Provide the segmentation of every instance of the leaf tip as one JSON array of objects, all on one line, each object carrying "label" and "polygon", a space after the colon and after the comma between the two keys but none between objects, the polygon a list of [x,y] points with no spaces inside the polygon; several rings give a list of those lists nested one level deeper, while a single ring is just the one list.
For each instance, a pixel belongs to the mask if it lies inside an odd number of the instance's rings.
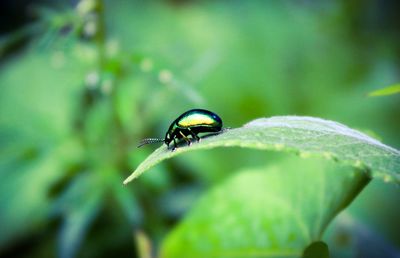
[{"label": "leaf tip", "polygon": [[136,177],[133,177],[132,175],[130,176],[123,181],[123,185],[126,185],[134,179]]}]

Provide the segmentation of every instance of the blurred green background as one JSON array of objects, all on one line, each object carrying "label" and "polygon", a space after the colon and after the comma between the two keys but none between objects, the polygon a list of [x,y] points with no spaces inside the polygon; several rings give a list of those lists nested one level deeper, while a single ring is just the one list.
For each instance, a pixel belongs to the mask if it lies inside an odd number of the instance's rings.
[{"label": "blurred green background", "polygon": [[[256,167],[281,158],[279,154],[237,149],[219,149],[188,154],[161,164],[126,187],[121,183],[156,146],[136,149],[139,140],[148,137],[163,137],[169,125],[178,115],[191,108],[205,108],[220,114],[226,127],[237,127],[255,118],[279,115],[300,115],[315,116],[340,122],[373,135],[392,147],[400,148],[400,96],[368,97],[366,93],[400,82],[400,21],[397,16],[400,5],[396,0],[374,1],[191,1],[187,0],[143,1],[126,0],[38,1],[19,0],[1,2],[0,81],[0,257],[139,257],[138,239],[149,239],[154,250],[201,194],[243,167]],[[368,257],[379,257],[381,248],[391,251],[391,255],[400,255],[399,205],[400,191],[397,187],[374,180],[336,222],[333,234],[339,235],[338,242],[331,242],[331,247],[352,240],[355,251],[369,243]],[[342,228],[350,218],[357,229]],[[228,159],[236,162],[221,162]]]}]

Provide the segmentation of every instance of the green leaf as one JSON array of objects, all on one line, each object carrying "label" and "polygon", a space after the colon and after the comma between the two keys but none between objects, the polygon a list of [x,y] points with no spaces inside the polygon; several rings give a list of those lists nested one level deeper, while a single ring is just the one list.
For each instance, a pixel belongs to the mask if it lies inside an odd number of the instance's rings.
[{"label": "green leaf", "polygon": [[58,249],[59,257],[64,258],[68,258],[75,257],[77,252],[82,244],[90,227],[100,210],[103,202],[104,189],[99,185],[99,181],[96,177],[96,174],[87,172],[75,178],[74,180],[68,188],[55,204],[54,207],[55,212],[61,212],[63,216],[63,222],[59,236],[58,243]]},{"label": "green leaf", "polygon": [[129,188],[121,187],[121,175],[114,169],[109,170],[112,173],[107,173],[106,179],[109,184],[114,197],[117,202],[121,208],[127,220],[133,225],[138,224],[142,221],[143,217],[142,211],[136,196]]},{"label": "green leaf", "polygon": [[393,85],[377,90],[374,91],[369,93],[368,96],[372,97],[379,96],[383,96],[392,95],[400,93],[400,84],[397,84]]},{"label": "green leaf", "polygon": [[358,131],[349,128],[339,123],[312,117],[286,116],[278,116],[276,117],[256,119],[239,128],[227,130],[220,134],[211,137],[205,138],[200,142],[188,147],[181,147],[172,152],[164,145],[156,150],[142,162],[139,166],[124,182],[125,185],[158,163],[166,159],[171,158],[182,153],[202,149],[211,149],[217,147],[228,147],[233,146],[260,149],[265,150],[288,151],[297,153],[304,157],[313,156],[321,156],[326,158],[336,160],[360,168],[365,168],[365,170],[371,172],[372,176],[384,179],[386,181],[393,181],[400,184],[400,151],[390,147]]},{"label": "green leaf", "polygon": [[[351,166],[339,166],[333,162],[320,159],[301,159],[297,157],[292,157],[268,167],[257,169],[248,169],[236,174],[204,195],[184,219],[166,238],[161,247],[161,257],[301,257],[303,251],[309,244],[320,240],[326,227],[335,216],[348,205],[371,179],[360,171],[355,171]],[[314,253],[318,250],[309,251],[304,254]]]},{"label": "green leaf", "polygon": [[[13,153],[4,153],[0,159],[0,223],[1,227],[0,234],[0,250],[17,239],[24,236],[30,232],[43,226],[51,213],[52,199],[50,193],[54,186],[61,179],[65,176],[65,172],[71,163],[76,163],[83,156],[82,147],[76,140],[71,138],[64,142],[44,155],[31,154],[35,157],[29,157],[28,160],[16,157],[8,158]],[[7,157],[9,160],[2,160]]]}]

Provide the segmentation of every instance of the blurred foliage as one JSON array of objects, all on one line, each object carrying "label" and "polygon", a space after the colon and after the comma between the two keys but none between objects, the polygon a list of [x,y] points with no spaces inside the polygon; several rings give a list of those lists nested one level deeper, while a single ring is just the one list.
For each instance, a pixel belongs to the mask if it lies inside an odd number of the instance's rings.
[{"label": "blurred foliage", "polygon": [[[319,240],[325,228],[336,214],[347,206],[355,196],[369,182],[369,178],[361,172],[355,173],[351,167],[341,167],[332,162],[310,159],[302,160],[297,157],[284,160],[280,163],[271,165],[266,168],[259,168],[240,172],[226,182],[218,186],[206,194],[179,225],[166,239],[161,249],[161,257],[300,257],[304,247],[313,242]],[[304,185],[314,185],[304,189]]]},{"label": "blurred foliage", "polygon": [[396,84],[383,88],[384,89],[379,89],[369,93],[368,95],[373,97],[376,96],[383,96],[396,94],[400,93],[400,84]]},{"label": "blurred foliage", "polygon": [[[123,188],[122,181],[150,152],[150,148],[136,150],[136,144],[142,137],[163,136],[170,122],[185,110],[195,107],[205,108],[220,114],[226,126],[236,127],[254,118],[292,114],[316,116],[339,121],[352,127],[374,131],[387,144],[400,148],[399,95],[366,99],[365,94],[379,87],[399,81],[399,38],[390,19],[396,3],[382,1],[381,7],[372,1],[344,1],[312,3],[305,1],[116,1],[82,0],[73,5],[70,1],[59,1],[32,9],[39,19],[25,27],[0,38],[0,255],[6,257],[82,257],[137,256],[144,248],[136,246],[137,232],[141,232],[155,255],[165,237],[204,190],[239,175],[238,168],[257,168],[273,162],[285,162],[282,156],[272,153],[267,156],[259,151],[228,149],[190,153],[156,167],[152,173],[146,173],[134,184]],[[355,219],[363,222],[389,246],[400,245],[400,233],[395,230],[400,209],[397,205],[400,191],[372,182],[349,209]],[[352,254],[356,254],[361,245],[354,245]],[[380,15],[386,18],[383,23],[376,22]]]}]

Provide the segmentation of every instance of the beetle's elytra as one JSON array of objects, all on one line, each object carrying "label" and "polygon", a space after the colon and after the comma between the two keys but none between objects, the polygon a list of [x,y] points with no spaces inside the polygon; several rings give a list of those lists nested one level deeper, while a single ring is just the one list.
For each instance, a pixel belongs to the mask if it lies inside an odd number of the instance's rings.
[{"label": "beetle's elytra", "polygon": [[222,129],[222,121],[220,117],[216,114],[210,111],[202,109],[193,109],[183,113],[176,119],[172,123],[167,131],[164,139],[156,138],[151,138],[143,139],[138,146],[139,147],[147,144],[159,142],[164,142],[169,149],[170,144],[173,143],[172,150],[176,150],[178,143],[184,140],[189,146],[194,140],[198,142],[201,138],[197,135],[200,133],[219,133]]}]

